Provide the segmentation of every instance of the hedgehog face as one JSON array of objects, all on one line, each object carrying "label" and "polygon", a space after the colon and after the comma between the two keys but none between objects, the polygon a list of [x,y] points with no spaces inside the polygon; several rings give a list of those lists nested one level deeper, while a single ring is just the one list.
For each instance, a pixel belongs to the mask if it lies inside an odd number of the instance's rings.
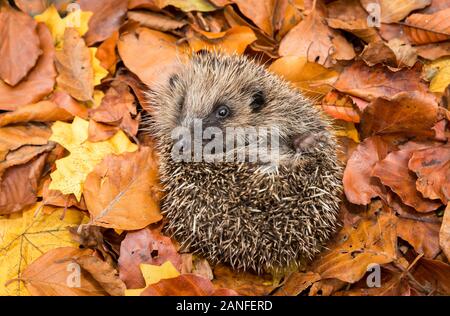
[{"label": "hedgehog face", "polygon": [[[263,67],[242,57],[208,53],[194,56],[167,80],[166,84],[159,87],[152,98],[152,103],[156,105],[155,117],[158,122],[158,132],[167,136],[180,127],[190,129],[193,135],[196,123],[201,122],[202,133],[207,129],[214,128],[220,129],[225,140],[228,131],[236,128],[247,130],[254,128],[258,132],[262,129],[276,131],[281,141],[282,154],[294,155],[296,151],[291,144],[294,137],[293,133],[299,130],[312,131],[323,131],[326,125],[319,117],[314,115],[315,111],[300,105],[308,103],[299,93],[295,93],[284,81],[270,73]],[[211,139],[207,135],[201,141],[204,145]],[[249,144],[248,136],[244,136],[244,143]],[[275,91],[272,87],[280,87],[279,91]],[[280,112],[280,104],[284,105]],[[310,118],[305,121],[304,117]]]}]

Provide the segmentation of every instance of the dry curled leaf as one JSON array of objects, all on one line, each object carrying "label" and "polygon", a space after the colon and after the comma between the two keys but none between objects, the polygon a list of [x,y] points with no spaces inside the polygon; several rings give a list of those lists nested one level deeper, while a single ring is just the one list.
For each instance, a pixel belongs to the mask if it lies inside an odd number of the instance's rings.
[{"label": "dry curled leaf", "polygon": [[95,256],[91,255],[83,255],[74,258],[73,261],[80,265],[82,269],[88,272],[101,286],[109,295],[114,296],[123,296],[125,293],[126,287],[122,280],[119,278],[117,270],[113,268],[110,264],[102,260]]},{"label": "dry curled leaf", "polygon": [[420,192],[416,190],[416,177],[408,168],[408,163],[414,151],[415,151],[428,146],[423,144],[409,142],[405,148],[388,154],[385,158],[377,163],[373,170],[372,175],[379,178],[383,184],[389,187],[402,199],[403,203],[412,207],[419,212],[429,212],[438,208],[442,204],[437,201],[430,200],[423,197]]}]

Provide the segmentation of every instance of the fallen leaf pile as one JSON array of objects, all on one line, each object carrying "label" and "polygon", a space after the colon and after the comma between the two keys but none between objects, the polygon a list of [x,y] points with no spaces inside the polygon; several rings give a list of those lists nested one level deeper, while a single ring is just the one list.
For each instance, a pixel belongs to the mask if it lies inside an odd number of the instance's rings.
[{"label": "fallen leaf pile", "polygon": [[[134,0],[22,1],[0,1],[0,295],[407,295],[450,295],[450,111],[450,2],[437,0],[390,1],[386,0]],[[215,50],[252,56],[308,96],[332,119],[341,148],[339,158],[345,166],[343,178],[344,190],[341,212],[341,229],[329,243],[326,250],[301,270],[280,275],[261,275],[233,270],[226,265],[214,265],[193,254],[179,252],[179,244],[162,233],[163,219],[159,209],[162,188],[158,178],[158,158],[152,137],[139,132],[141,117],[152,107],[146,103],[143,88],[167,79],[175,64],[194,52]],[[369,281],[377,269],[380,273],[379,285],[371,286]]]}]

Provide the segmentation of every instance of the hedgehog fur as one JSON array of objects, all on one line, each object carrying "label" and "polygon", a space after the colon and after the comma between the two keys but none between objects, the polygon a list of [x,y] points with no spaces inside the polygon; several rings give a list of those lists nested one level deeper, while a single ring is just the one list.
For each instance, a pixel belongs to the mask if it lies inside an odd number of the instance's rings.
[{"label": "hedgehog fur", "polygon": [[[322,250],[339,225],[338,217],[340,198],[342,189],[341,178],[342,169],[337,157],[337,146],[329,122],[318,109],[295,88],[254,61],[244,56],[222,54],[217,52],[193,55],[188,62],[180,64],[177,71],[167,82],[158,85],[147,92],[152,111],[148,118],[148,129],[157,137],[160,157],[160,177],[166,191],[160,207],[168,222],[165,230],[181,244],[183,250],[194,252],[215,263],[228,263],[235,269],[272,273],[292,267],[311,259]],[[171,151],[175,142],[170,135],[174,128],[181,126],[191,127],[194,118],[199,118],[223,129],[227,127],[265,127],[278,126],[280,133],[280,160],[269,168],[267,163],[249,162],[179,162],[172,160]],[[315,141],[305,144],[306,150],[299,150],[292,144],[295,135],[321,135]],[[211,115],[217,108],[218,104],[226,104],[231,113],[229,117],[220,120]],[[255,111],[254,102],[260,103]]]}]

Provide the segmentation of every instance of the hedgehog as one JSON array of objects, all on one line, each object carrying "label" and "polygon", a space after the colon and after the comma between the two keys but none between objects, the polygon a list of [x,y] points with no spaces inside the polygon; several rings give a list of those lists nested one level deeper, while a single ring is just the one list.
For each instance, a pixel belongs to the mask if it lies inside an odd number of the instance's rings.
[{"label": "hedgehog", "polygon": [[[314,104],[293,86],[250,57],[216,52],[195,53],[163,82],[151,88],[146,93],[151,110],[146,120],[146,130],[156,137],[160,162],[160,179],[164,189],[161,207],[166,223],[164,230],[180,244],[181,251],[192,252],[207,259],[213,264],[224,263],[238,270],[260,273],[274,273],[298,268],[315,257],[321,251],[340,225],[338,217],[342,186],[342,169],[337,156],[338,147],[331,123]],[[198,145],[205,149],[213,139],[204,133],[212,129],[224,132],[215,134],[215,138],[223,137],[227,141],[217,142],[209,152],[203,151],[200,156],[194,149]],[[251,138],[245,133],[231,133],[230,130],[268,131],[272,129],[276,131],[276,138],[262,137],[263,133]],[[263,144],[273,146],[275,154],[252,155]],[[200,122],[202,137],[195,137],[195,122]],[[183,139],[174,136],[175,130],[183,130]],[[184,149],[183,160],[177,153]]]}]

